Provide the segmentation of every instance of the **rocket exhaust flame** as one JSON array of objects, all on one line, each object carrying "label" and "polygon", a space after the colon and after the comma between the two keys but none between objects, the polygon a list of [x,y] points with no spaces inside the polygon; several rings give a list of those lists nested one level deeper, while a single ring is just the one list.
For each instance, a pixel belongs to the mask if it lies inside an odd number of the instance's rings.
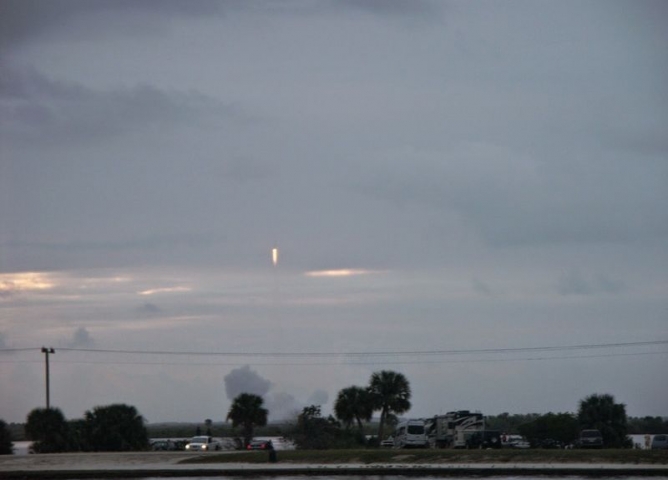
[{"label": "rocket exhaust flame", "polygon": [[277,266],[278,258],[278,250],[277,248],[273,248],[272,251],[272,262],[274,266]]}]

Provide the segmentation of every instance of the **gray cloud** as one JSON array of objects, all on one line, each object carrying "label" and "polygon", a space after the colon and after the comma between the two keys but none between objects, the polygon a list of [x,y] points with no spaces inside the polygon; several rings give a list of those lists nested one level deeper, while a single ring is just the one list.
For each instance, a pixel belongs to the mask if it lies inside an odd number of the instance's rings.
[{"label": "gray cloud", "polygon": [[588,295],[600,293],[614,294],[622,292],[626,287],[623,281],[612,279],[605,275],[599,274],[592,278],[587,278],[579,270],[573,270],[560,277],[557,289],[561,295]]},{"label": "gray cloud", "polygon": [[412,15],[429,18],[433,19],[435,14],[439,13],[439,4],[432,2],[421,0],[332,0],[332,4],[338,8],[346,9],[350,8],[363,11],[374,14],[400,15],[401,16]]},{"label": "gray cloud", "polygon": [[66,345],[71,348],[84,347],[88,348],[95,346],[95,341],[91,335],[85,327],[78,327],[72,336],[72,340]]},{"label": "gray cloud", "polygon": [[473,287],[474,291],[483,295],[488,296],[493,294],[493,292],[490,286],[486,283],[478,279],[473,279],[472,282]]},{"label": "gray cloud", "polygon": [[271,393],[265,397],[265,406],[269,412],[269,421],[294,420],[297,414],[301,411],[304,405],[300,402],[291,394],[284,392],[279,392],[275,393]]},{"label": "gray cloud", "polygon": [[329,399],[329,394],[325,390],[319,389],[312,393],[309,397],[306,402],[309,405],[326,405]]},{"label": "gray cloud", "polygon": [[[570,2],[266,1],[38,1],[0,1],[0,283],[0,331],[18,347],[90,340],[103,347],[218,352],[261,351],[388,351],[495,348],[647,340],[665,335],[668,211],[667,112],[668,58],[665,2]],[[659,349],[638,355],[497,362],[485,358],[443,359],[441,364],[398,362],[414,387],[413,416],[429,416],[446,409],[567,411],[590,391],[610,391],[635,413],[665,415],[665,387],[652,380],[662,375]],[[263,362],[240,369],[196,358],[197,370],[182,357],[120,369],[102,362],[63,365],[54,398],[75,416],[112,396],[137,405],[151,421],[218,418],[190,400],[195,389],[208,398],[221,398],[221,377],[230,374],[230,396],[249,389],[263,395],[274,415],[289,415],[309,402],[320,403],[343,387],[368,381],[373,366],[322,361],[296,366]],[[0,380],[0,418],[22,421],[44,385],[39,352],[18,353]],[[454,397],[444,400],[438,385],[458,384]],[[306,276],[306,270],[338,270],[339,276]],[[271,267],[270,247],[280,247],[279,266]],[[65,338],[80,327],[80,338]]]},{"label": "gray cloud", "polygon": [[9,68],[4,73],[0,89],[0,103],[3,112],[0,121],[5,131],[3,138],[25,144],[41,143],[49,146],[67,144],[87,143],[129,134],[135,135],[164,130],[173,125],[200,123],[205,115],[224,116],[233,112],[214,99],[196,93],[167,92],[153,86],[145,85],[108,91],[93,90],[82,85],[50,79],[33,69],[15,69]]},{"label": "gray cloud", "polygon": [[224,377],[225,389],[228,400],[232,400],[242,393],[246,393],[258,395],[264,397],[269,391],[272,385],[270,381],[262,377],[247,365],[233,370]]},{"label": "gray cloud", "polygon": [[147,302],[136,309],[140,314],[150,316],[160,315],[163,311],[162,309],[153,303],[149,303]]},{"label": "gray cloud", "polygon": [[614,242],[635,242],[641,239],[668,239],[668,211],[660,206],[668,203],[668,193],[656,183],[668,175],[665,163],[646,161],[642,170],[631,158],[615,159],[592,159],[585,164],[568,158],[549,164],[544,159],[522,156],[503,147],[471,144],[454,146],[452,153],[440,154],[411,149],[366,164],[352,188],[363,195],[378,197],[399,206],[415,204],[437,211],[451,210],[457,212],[465,223],[479,231],[490,244],[500,246],[543,244]]}]

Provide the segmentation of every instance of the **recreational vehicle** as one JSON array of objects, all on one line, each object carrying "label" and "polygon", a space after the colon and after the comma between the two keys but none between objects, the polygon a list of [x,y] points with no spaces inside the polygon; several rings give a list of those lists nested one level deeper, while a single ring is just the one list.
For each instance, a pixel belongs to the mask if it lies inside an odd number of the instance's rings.
[{"label": "recreational vehicle", "polygon": [[394,448],[424,448],[428,447],[428,442],[425,430],[425,424],[423,420],[415,419],[410,420],[405,420],[398,423],[394,433]]}]

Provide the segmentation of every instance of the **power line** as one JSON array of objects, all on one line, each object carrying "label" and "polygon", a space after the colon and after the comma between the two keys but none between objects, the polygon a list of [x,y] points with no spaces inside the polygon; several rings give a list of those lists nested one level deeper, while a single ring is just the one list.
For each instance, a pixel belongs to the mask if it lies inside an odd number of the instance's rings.
[{"label": "power line", "polygon": [[[184,356],[216,356],[239,357],[346,357],[433,356],[483,354],[498,354],[540,352],[571,351],[617,348],[642,347],[647,346],[668,345],[668,340],[655,340],[653,341],[606,343],[600,344],[587,344],[552,346],[503,348],[465,349],[411,351],[325,352],[239,352],[193,351],[161,351],[139,350],[107,349],[77,348],[59,348],[59,351],[68,352],[149,355]],[[0,349],[0,353],[7,351],[24,351],[33,349],[22,348],[24,349]]]},{"label": "power line", "polygon": [[533,347],[469,349],[411,351],[348,352],[208,352],[186,351],[158,351],[136,350],[94,349],[72,348],[63,348],[59,350],[72,351],[120,354],[167,355],[214,356],[243,356],[266,357],[303,357],[366,356],[407,356],[440,355],[489,354],[547,351],[562,351],[585,350],[608,348],[620,348],[657,345],[668,345],[668,340],[655,340],[657,341],[629,342],[602,344],[591,344]]},{"label": "power line", "polygon": [[[240,363],[218,362],[138,362],[124,361],[120,362],[98,361],[59,361],[54,363],[63,364],[96,365],[126,365],[169,366],[240,366],[249,364],[253,366],[323,366],[344,365],[348,366],[365,365],[399,365],[422,364],[449,364],[503,362],[536,361],[600,358],[657,355],[667,355],[668,351],[651,352],[613,353],[604,354],[533,357],[494,359],[442,360],[417,360],[395,361],[341,362],[278,363],[244,362]],[[36,360],[29,361],[0,361],[0,363],[42,363]]]}]

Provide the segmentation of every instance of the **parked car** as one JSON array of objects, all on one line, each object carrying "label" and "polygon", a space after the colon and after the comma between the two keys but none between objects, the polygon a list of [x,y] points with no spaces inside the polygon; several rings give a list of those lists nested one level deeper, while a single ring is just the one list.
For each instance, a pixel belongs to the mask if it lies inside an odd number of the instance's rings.
[{"label": "parked car", "polygon": [[268,450],[273,449],[273,445],[271,440],[253,440],[246,446],[247,450]]},{"label": "parked car", "polygon": [[393,447],[394,445],[394,439],[392,436],[388,436],[388,437],[380,442],[380,446],[383,447]]},{"label": "parked car", "polygon": [[577,443],[579,448],[603,448],[603,440],[602,435],[600,431],[595,429],[587,429],[581,431],[579,439]]},{"label": "parked car", "polygon": [[551,439],[547,438],[549,439],[543,439],[537,442],[536,443],[536,447],[546,449],[563,449],[564,447],[563,443],[557,440]]},{"label": "parked car", "polygon": [[467,448],[489,449],[502,447],[501,432],[494,430],[485,430],[476,432],[467,440]]},{"label": "parked car", "polygon": [[209,451],[216,451],[221,450],[222,446],[220,442],[212,437],[208,436],[194,436],[190,441],[185,447],[186,451],[200,451],[204,452]]},{"label": "parked car", "polygon": [[157,440],[151,443],[151,449],[155,451],[170,451],[177,450],[177,445],[172,440],[166,439],[168,440]]},{"label": "parked car", "polygon": [[510,447],[516,449],[527,449],[531,448],[531,446],[530,442],[525,439],[521,438],[523,439],[512,441],[514,442],[510,443]]},{"label": "parked car", "polygon": [[654,435],[654,436],[651,443],[651,448],[652,450],[659,449],[668,449],[668,435],[660,434],[658,435]]}]

